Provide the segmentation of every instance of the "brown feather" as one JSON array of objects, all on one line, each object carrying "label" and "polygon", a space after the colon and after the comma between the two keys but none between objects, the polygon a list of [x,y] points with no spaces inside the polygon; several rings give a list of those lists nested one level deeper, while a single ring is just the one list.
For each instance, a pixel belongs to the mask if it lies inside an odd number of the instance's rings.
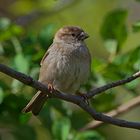
[{"label": "brown feather", "polygon": [[30,101],[22,111],[22,112],[26,113],[32,111],[32,112],[34,115],[38,115],[45,102],[47,98],[47,94],[45,94],[40,91],[38,91],[32,98]]}]

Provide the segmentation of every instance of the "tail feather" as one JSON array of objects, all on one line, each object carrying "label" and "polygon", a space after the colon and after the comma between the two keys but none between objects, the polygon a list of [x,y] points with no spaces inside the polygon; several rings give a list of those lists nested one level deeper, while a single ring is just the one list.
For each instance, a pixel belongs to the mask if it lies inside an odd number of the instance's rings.
[{"label": "tail feather", "polygon": [[47,94],[45,92],[45,94],[40,91],[38,91],[33,97],[30,101],[26,106],[27,107],[23,108],[22,112],[26,113],[32,111],[32,112],[34,115],[38,115],[45,102],[47,98]]}]

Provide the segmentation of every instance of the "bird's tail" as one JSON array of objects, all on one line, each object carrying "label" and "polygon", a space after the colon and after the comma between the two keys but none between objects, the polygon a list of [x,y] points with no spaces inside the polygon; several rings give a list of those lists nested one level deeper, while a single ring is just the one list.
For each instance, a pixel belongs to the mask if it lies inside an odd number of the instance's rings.
[{"label": "bird's tail", "polygon": [[34,115],[38,115],[45,102],[47,98],[47,94],[45,93],[40,92],[42,91],[38,91],[32,98],[28,104],[27,104],[25,108],[23,108],[22,112],[26,113],[32,111],[32,112]]}]

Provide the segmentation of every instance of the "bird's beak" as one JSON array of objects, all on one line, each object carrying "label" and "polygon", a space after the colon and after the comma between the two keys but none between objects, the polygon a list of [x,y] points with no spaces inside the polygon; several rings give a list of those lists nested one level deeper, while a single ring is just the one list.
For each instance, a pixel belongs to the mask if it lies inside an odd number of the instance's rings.
[{"label": "bird's beak", "polygon": [[84,40],[88,38],[90,36],[85,32],[81,32],[80,36],[78,37],[82,40]]},{"label": "bird's beak", "polygon": [[86,33],[84,33],[85,38],[84,39],[90,38],[88,37],[90,36]]}]

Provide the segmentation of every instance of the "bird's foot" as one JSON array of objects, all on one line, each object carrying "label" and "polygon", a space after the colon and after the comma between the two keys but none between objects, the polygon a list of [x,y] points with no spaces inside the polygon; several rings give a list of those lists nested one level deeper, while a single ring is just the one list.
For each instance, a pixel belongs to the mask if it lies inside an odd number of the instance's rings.
[{"label": "bird's foot", "polygon": [[86,94],[82,93],[78,91],[76,94],[82,97],[83,101],[88,105],[89,105],[89,102],[87,97]]},{"label": "bird's foot", "polygon": [[48,89],[50,93],[53,93],[55,91],[55,87],[54,89],[53,84],[49,83],[48,84]]}]

